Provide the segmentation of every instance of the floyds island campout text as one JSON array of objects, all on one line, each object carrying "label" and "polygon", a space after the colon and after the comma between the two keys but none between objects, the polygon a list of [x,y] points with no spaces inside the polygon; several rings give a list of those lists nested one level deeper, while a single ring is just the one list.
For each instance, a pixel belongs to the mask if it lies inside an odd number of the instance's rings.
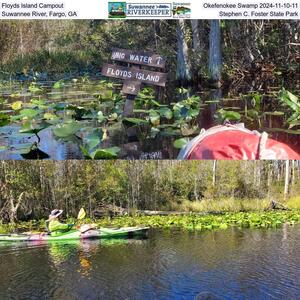
[{"label": "floyds island campout text", "polygon": [[3,2],[1,6],[2,9],[21,9],[19,8],[28,9],[36,8],[51,9],[55,9],[60,8],[60,9],[64,8],[64,3],[7,3]]},{"label": "floyds island campout text", "polygon": [[66,18],[67,16],[72,17],[77,17],[77,11],[65,11],[64,3],[46,3],[42,2],[30,3],[23,2],[19,3],[8,3],[4,2],[0,5],[3,10],[0,15],[5,18],[27,18],[31,17],[50,18]]}]

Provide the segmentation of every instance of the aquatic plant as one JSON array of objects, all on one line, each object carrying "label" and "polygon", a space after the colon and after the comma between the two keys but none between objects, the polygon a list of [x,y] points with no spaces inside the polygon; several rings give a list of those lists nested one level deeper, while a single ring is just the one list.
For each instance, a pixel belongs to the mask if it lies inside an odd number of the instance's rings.
[{"label": "aquatic plant", "polygon": [[[282,211],[278,212],[269,212],[250,212],[246,213],[242,212],[238,213],[212,214],[206,214],[198,215],[194,214],[184,215],[152,216],[126,216],[116,217],[112,219],[108,218],[94,220],[87,218],[76,223],[81,224],[96,223],[98,228],[105,227],[114,227],[137,226],[141,225],[159,229],[170,229],[194,231],[215,230],[224,230],[232,227],[243,228],[265,228],[277,228],[281,227],[285,224],[292,226],[300,223],[300,211],[290,211],[286,212]],[[44,231],[44,220],[34,220],[27,222],[20,222],[16,225],[8,224],[0,224],[0,233],[19,232],[33,232]],[[66,221],[69,223],[74,223],[75,219],[70,218]]]},{"label": "aquatic plant", "polygon": [[300,215],[299,211],[291,211],[287,212],[270,212],[228,213],[215,215],[209,214],[197,215],[193,214],[181,216],[176,215],[162,216],[150,216],[120,217],[110,220],[108,219],[96,221],[101,226],[132,226],[143,225],[155,228],[169,229],[196,230],[209,230],[226,229],[230,227],[249,228],[274,228],[282,226],[284,224],[292,225],[300,223]]},{"label": "aquatic plant", "polygon": [[[11,110],[10,116],[6,114],[0,115],[3,126],[10,124],[19,126],[19,134],[33,135],[37,138],[31,143],[23,143],[23,146],[13,145],[14,152],[22,155],[38,150],[41,139],[39,134],[43,129],[51,130],[55,138],[65,140],[76,139],[85,158],[90,159],[117,158],[121,148],[115,147],[105,147],[103,142],[109,140],[108,132],[117,124],[125,129],[129,127],[137,127],[139,133],[143,139],[152,139],[159,135],[174,137],[190,136],[197,133],[198,127],[196,120],[200,110],[200,101],[199,97],[192,96],[170,105],[161,104],[155,98],[155,93],[153,89],[148,87],[142,89],[135,101],[134,117],[123,117],[124,98],[120,93],[120,85],[102,79],[92,86],[88,79],[83,78],[72,82],[63,79],[55,82],[52,87],[55,91],[54,95],[63,89],[80,81],[93,95],[94,101],[76,103],[76,101],[61,102],[44,100],[43,95],[47,92],[35,80],[29,84],[25,93],[30,94],[32,99],[24,101],[21,96],[24,91],[14,92],[15,101],[8,105]],[[179,147],[179,141],[174,144]]]}]

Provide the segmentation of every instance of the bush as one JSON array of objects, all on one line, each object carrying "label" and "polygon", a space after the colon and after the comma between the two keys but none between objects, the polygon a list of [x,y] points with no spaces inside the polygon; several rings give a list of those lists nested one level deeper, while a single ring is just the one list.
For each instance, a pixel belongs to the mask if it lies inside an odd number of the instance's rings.
[{"label": "bush", "polygon": [[92,55],[86,52],[82,51],[57,51],[51,52],[44,50],[28,54],[23,57],[19,56],[1,67],[2,70],[11,74],[22,73],[26,74],[31,71],[44,73],[45,72],[51,74],[55,73],[58,74],[62,74],[72,72],[77,72],[85,70],[93,63],[93,59]]}]

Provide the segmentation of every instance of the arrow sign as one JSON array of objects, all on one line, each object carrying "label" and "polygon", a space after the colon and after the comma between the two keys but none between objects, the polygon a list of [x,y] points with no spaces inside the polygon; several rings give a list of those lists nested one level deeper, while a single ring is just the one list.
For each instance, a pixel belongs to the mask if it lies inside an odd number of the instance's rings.
[{"label": "arrow sign", "polygon": [[122,92],[124,94],[137,95],[139,93],[141,85],[141,82],[136,81],[126,80],[123,85]]},{"label": "arrow sign", "polygon": [[112,50],[112,52],[111,59],[117,61],[121,61],[139,65],[145,65],[160,68],[165,68],[166,60],[166,59],[159,55],[151,52],[135,51],[130,50],[126,49],[119,49],[117,48]]},{"label": "arrow sign", "polygon": [[160,56],[159,55],[156,59],[156,61],[157,65],[161,65],[163,62],[163,58]]}]

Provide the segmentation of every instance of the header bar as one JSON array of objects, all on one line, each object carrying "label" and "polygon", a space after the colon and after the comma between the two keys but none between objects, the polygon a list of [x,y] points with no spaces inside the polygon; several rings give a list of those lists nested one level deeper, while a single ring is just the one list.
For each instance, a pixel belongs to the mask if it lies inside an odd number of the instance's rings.
[{"label": "header bar", "polygon": [[123,1],[93,0],[75,0],[53,1],[49,0],[41,1],[23,0],[25,1],[0,1],[0,19],[190,19],[290,19],[300,19],[299,15],[300,9],[300,0],[275,1],[265,0],[242,0],[238,1],[234,0],[200,0],[180,1],[176,2],[170,1],[133,0]]}]

